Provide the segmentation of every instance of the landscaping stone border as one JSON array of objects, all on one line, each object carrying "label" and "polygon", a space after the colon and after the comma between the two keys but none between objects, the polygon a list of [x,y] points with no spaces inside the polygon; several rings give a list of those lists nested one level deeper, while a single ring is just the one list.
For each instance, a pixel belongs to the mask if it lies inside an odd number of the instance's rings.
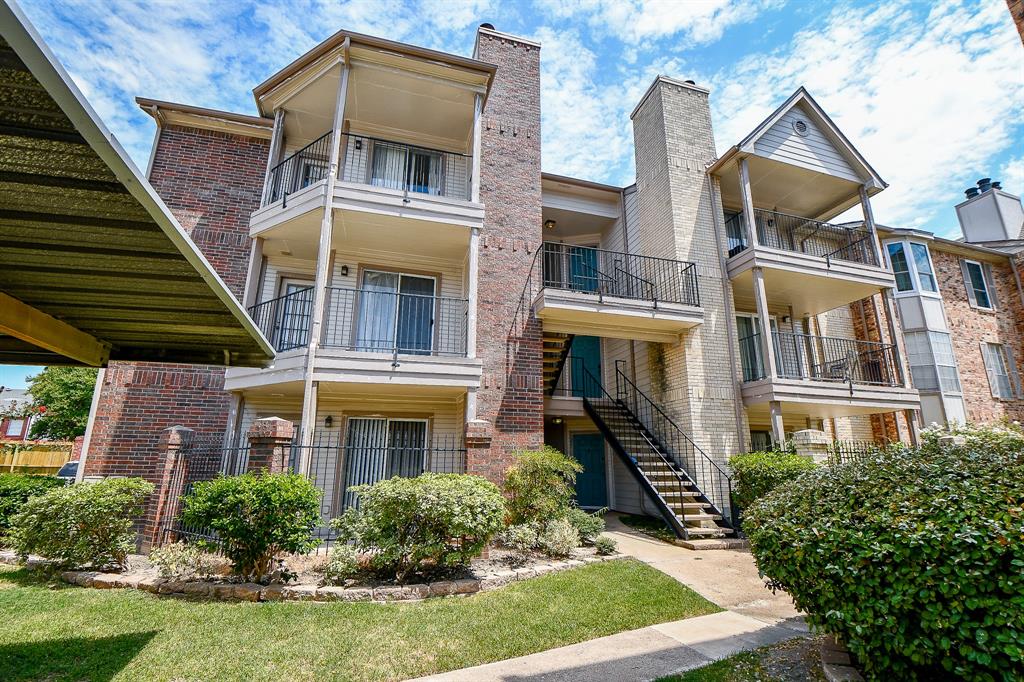
[{"label": "landscaping stone border", "polygon": [[[142,577],[94,571],[65,571],[60,573],[61,580],[70,584],[97,589],[125,588],[142,590],[156,595],[201,598],[226,601],[270,602],[274,601],[345,602],[377,602],[416,601],[431,597],[459,596],[496,589],[515,582],[595,563],[626,558],[618,554],[609,556],[592,556],[576,559],[569,559],[515,569],[502,570],[479,577],[416,584],[363,587],[318,586],[310,584],[286,585],[262,585],[254,583],[228,583],[205,581],[180,581],[151,577]],[[0,553],[0,563],[19,564],[17,556],[7,551]],[[30,558],[29,567],[44,565],[45,560]]]},{"label": "landscaping stone border", "polygon": [[831,635],[827,635],[822,641],[820,649],[823,671],[828,682],[864,682],[864,678],[853,662],[850,654],[845,645],[841,644]]}]

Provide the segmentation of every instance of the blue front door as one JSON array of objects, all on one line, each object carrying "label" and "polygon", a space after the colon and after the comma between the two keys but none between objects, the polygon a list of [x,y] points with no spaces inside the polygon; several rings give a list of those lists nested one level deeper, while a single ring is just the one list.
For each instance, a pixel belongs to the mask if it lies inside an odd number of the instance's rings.
[{"label": "blue front door", "polygon": [[576,484],[576,491],[577,503],[580,507],[599,508],[607,507],[607,484],[605,464],[605,454],[604,439],[602,435],[597,433],[573,434],[572,439],[572,455],[583,467],[583,471],[577,475]]},{"label": "blue front door", "polygon": [[569,247],[569,272],[572,291],[597,292],[600,282],[600,273],[598,267],[598,251],[592,248],[584,247]]},{"label": "blue front door", "polygon": [[582,397],[593,398],[600,397],[601,367],[601,361],[600,338],[592,336],[575,336],[573,339],[570,354],[572,361],[569,367],[573,397]]}]

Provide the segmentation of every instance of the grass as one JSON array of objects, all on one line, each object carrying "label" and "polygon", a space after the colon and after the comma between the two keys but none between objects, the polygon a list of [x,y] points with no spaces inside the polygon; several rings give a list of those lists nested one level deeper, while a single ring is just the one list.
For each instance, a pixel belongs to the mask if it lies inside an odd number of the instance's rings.
[{"label": "grass", "polygon": [[669,543],[673,543],[677,538],[674,533],[662,519],[648,516],[636,515],[620,515],[619,518],[623,523],[637,531]]},{"label": "grass", "polygon": [[657,682],[821,682],[826,680],[821,666],[819,649],[820,640],[816,638],[800,638],[733,655],[684,673],[661,678]]},{"label": "grass", "polygon": [[441,672],[521,655],[662,622],[716,612],[719,608],[659,571],[631,559],[589,565],[464,598],[437,599],[407,604],[338,603],[217,603],[164,598],[133,590],[98,590],[47,585],[25,570],[0,567],[0,680],[239,680],[393,680]]}]

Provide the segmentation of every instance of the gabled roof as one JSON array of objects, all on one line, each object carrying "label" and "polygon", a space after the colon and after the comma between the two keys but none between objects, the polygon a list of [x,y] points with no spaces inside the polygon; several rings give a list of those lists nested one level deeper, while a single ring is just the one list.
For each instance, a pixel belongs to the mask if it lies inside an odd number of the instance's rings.
[{"label": "gabled roof", "polygon": [[750,154],[754,153],[755,144],[788,112],[803,103],[804,111],[835,147],[861,176],[869,179],[880,191],[889,185],[884,181],[836,125],[809,93],[804,86],[800,86],[790,97],[738,143],[732,147],[708,169],[712,172],[729,161],[737,153]]}]

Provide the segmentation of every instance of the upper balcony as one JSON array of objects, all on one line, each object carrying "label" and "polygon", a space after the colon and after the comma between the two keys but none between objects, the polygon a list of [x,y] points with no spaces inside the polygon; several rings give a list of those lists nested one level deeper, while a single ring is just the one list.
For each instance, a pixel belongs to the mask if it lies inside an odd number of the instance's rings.
[{"label": "upper balcony", "polygon": [[544,241],[530,277],[539,279],[539,290],[533,302],[535,314],[542,320],[546,331],[673,343],[685,330],[703,322],[695,263]]}]

